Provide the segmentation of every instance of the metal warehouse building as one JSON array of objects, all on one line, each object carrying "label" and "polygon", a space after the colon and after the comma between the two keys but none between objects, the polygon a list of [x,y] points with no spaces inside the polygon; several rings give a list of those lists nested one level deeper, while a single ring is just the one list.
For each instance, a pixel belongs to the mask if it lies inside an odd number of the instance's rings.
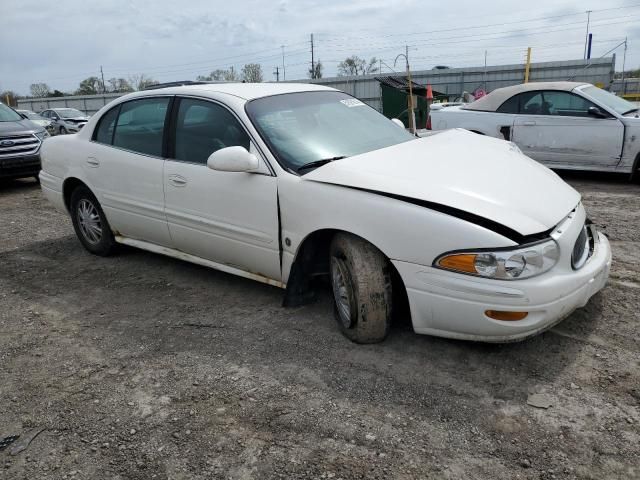
[{"label": "metal warehouse building", "polygon": [[[425,85],[429,82],[434,89],[452,99],[459,97],[464,91],[471,92],[481,87],[489,92],[497,88],[523,83],[525,67],[523,64],[511,65],[416,71],[412,72],[412,78],[414,82]],[[554,81],[567,80],[584,81],[607,89],[613,81],[615,68],[615,56],[600,59],[582,60],[536,63],[532,63],[530,70],[530,81]],[[315,80],[304,79],[297,81],[325,85],[341,90],[358,98],[382,112],[381,91],[380,83],[374,78],[382,74],[377,73],[372,75],[326,78]],[[64,107],[76,108],[90,115],[96,113],[103,105],[122,95],[120,93],[109,94],[47,98],[31,98],[18,100],[18,108],[39,112],[49,108]],[[404,72],[398,72],[397,76],[403,76]]]}]

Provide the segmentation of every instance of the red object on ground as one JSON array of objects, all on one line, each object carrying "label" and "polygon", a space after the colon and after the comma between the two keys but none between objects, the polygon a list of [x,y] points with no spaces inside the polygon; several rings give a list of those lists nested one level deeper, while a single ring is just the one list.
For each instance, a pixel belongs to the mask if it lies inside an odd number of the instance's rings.
[{"label": "red object on ground", "polygon": [[427,118],[426,127],[427,130],[431,130],[432,128],[431,119],[431,115],[429,114]]}]

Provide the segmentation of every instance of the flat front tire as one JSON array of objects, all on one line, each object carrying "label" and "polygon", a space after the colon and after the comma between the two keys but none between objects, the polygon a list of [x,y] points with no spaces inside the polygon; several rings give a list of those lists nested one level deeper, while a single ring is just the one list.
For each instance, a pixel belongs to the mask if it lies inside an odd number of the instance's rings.
[{"label": "flat front tire", "polygon": [[390,265],[385,256],[375,247],[361,238],[347,233],[339,233],[332,240],[330,255],[330,267],[331,281],[334,299],[334,312],[342,333],[355,343],[374,343],[382,341],[388,334],[391,323],[392,287]]},{"label": "flat front tire", "polygon": [[70,210],[72,221],[76,234],[83,245],[88,251],[96,255],[103,256],[109,255],[113,250],[116,244],[111,230],[105,215],[98,201],[91,191],[86,186],[79,186],[73,191],[70,201]]}]

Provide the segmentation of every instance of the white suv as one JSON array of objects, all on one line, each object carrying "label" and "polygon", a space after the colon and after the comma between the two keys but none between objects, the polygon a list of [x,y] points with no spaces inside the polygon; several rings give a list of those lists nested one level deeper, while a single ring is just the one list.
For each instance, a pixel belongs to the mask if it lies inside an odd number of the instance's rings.
[{"label": "white suv", "polygon": [[118,98],[94,115],[80,134],[49,139],[43,146],[41,184],[46,197],[61,210],[69,212],[81,243],[92,253],[107,256],[118,242],[182,259],[285,288],[285,305],[303,304],[313,298],[316,278],[327,275],[332,285],[338,324],[347,337],[357,342],[380,342],[389,332],[394,301],[408,301],[414,330],[419,333],[487,341],[518,340],[546,329],[586,303],[606,283],[611,262],[609,241],[588,222],[579,194],[547,168],[524,156],[514,144],[456,129],[425,138],[416,138],[365,104],[346,94],[320,85],[278,84],[219,84],[176,86],[138,92]]}]

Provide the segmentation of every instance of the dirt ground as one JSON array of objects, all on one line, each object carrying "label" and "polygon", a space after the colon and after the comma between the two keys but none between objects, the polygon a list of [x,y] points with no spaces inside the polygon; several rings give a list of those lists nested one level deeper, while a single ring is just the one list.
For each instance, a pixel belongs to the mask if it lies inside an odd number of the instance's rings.
[{"label": "dirt ground", "polygon": [[[0,452],[0,479],[256,479],[269,478],[366,479],[412,478],[455,479],[640,479],[640,186],[616,177],[571,174],[564,177],[582,193],[591,218],[607,232],[613,245],[614,264],[609,284],[589,304],[546,333],[518,344],[490,345],[418,336],[407,327],[396,327],[384,344],[356,346],[338,334],[328,292],[311,306],[283,310],[280,289],[130,248],[109,259],[87,254],[76,239],[68,218],[53,211],[31,179],[0,185],[0,438],[44,428],[27,449],[13,457],[10,452],[17,442]],[[546,410],[526,404],[533,393],[545,394],[553,405]]]}]

